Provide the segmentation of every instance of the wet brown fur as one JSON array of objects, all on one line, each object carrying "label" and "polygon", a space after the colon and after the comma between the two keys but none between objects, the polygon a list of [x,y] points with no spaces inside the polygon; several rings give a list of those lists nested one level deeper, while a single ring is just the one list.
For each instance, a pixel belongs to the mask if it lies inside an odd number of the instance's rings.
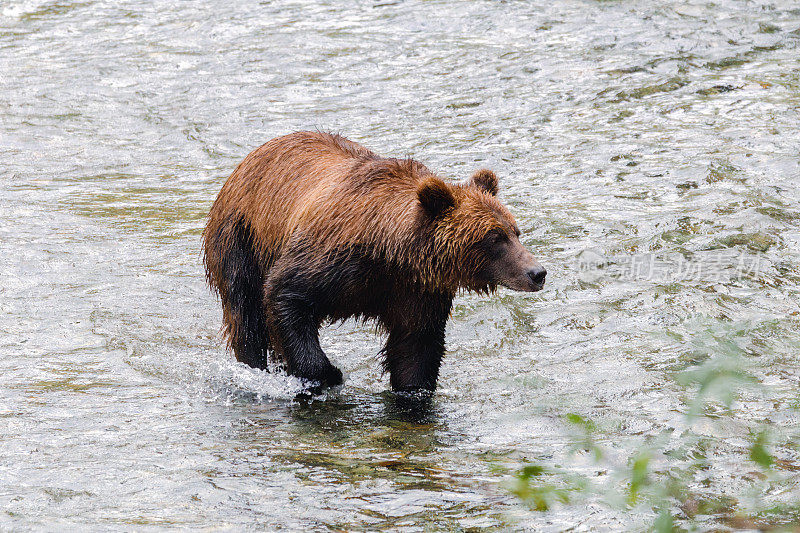
[{"label": "wet brown fur", "polygon": [[[410,159],[385,158],[338,135],[316,132],[299,132],[271,140],[248,155],[228,178],[212,207],[204,234],[204,259],[209,283],[222,297],[225,334],[239,360],[264,368],[268,351],[274,350],[292,373],[314,379],[285,359],[287,348],[275,314],[278,307],[270,295],[284,289],[284,280],[314,280],[314,276],[330,276],[327,264],[348,265],[348,260],[381,264],[380,279],[364,280],[381,286],[387,298],[397,297],[398,313],[425,313],[421,303],[404,309],[399,291],[413,293],[420,303],[431,294],[443,299],[449,315],[451,298],[459,288],[487,292],[496,287],[483,273],[485,258],[478,243],[492,230],[510,233],[517,231],[513,217],[496,198],[497,180],[491,171],[479,170],[467,184],[447,184],[420,163]],[[353,316],[375,318],[389,331],[400,326],[412,330],[420,318],[395,316],[379,302],[361,311],[355,302],[351,308],[326,311],[314,321],[343,319]],[[297,296],[313,315],[315,303]],[[254,306],[263,306],[263,317],[256,314]],[[298,291],[294,284],[288,295],[293,298]],[[361,298],[356,286],[351,297]],[[264,345],[254,353],[253,343]],[[415,381],[399,378],[398,384]]]}]

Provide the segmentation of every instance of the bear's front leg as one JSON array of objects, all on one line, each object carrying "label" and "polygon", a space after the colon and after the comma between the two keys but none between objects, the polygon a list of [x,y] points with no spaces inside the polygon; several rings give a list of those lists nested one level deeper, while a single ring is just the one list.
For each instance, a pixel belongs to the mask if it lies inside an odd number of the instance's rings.
[{"label": "bear's front leg", "polygon": [[318,335],[321,320],[315,312],[315,308],[309,285],[294,277],[281,277],[270,280],[265,303],[275,350],[283,361],[289,374],[313,382],[312,390],[341,384],[344,380],[341,371],[332,365],[321,348]]},{"label": "bear's front leg", "polygon": [[384,356],[384,368],[389,371],[391,387],[394,391],[435,390],[440,366],[444,351],[446,322],[450,313],[452,302],[452,295],[421,295],[417,297],[409,297],[392,309],[391,316],[385,318],[385,323],[389,330],[389,337],[382,352]]},{"label": "bear's front leg", "polygon": [[444,327],[439,331],[425,331],[409,332],[398,329],[392,330],[383,351],[385,358],[385,366],[389,372],[391,387],[395,391],[435,390],[441,361],[444,353]]}]

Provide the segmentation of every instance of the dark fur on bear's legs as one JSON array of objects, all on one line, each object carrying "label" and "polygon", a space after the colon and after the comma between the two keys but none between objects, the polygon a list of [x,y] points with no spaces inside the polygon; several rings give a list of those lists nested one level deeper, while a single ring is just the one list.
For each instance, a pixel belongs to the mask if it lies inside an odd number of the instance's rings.
[{"label": "dark fur on bear's legs", "polygon": [[267,330],[263,306],[263,273],[253,249],[251,232],[244,222],[238,220],[229,222],[213,233],[205,236],[207,269],[210,283],[219,293],[223,306],[223,320],[225,333],[238,361],[253,367],[263,369],[267,368],[270,341]]},{"label": "dark fur on bear's legs", "polygon": [[383,367],[389,371],[392,389],[396,391],[427,390],[435,390],[439,370],[444,351],[445,328],[452,304],[452,297],[447,295],[429,294],[420,294],[406,300],[399,310],[391,310],[389,317],[383,317],[383,321],[394,322],[401,318],[402,322],[389,325],[389,337],[382,351],[384,358]]},{"label": "dark fur on bear's legs", "polygon": [[264,308],[270,311],[267,317],[268,326],[277,358],[284,364],[289,374],[314,382],[312,389],[342,384],[343,380],[341,371],[330,363],[319,343],[319,329],[323,321],[327,316],[324,295],[332,291],[322,284],[329,280],[316,269],[297,268],[304,263],[297,258],[308,251],[298,247],[295,251],[288,250],[275,264],[265,282],[264,295]]},{"label": "dark fur on bear's legs", "polygon": [[289,374],[315,382],[320,387],[338,385],[342,383],[342,372],[332,365],[320,347],[318,331],[322,321],[315,312],[307,281],[297,277],[283,276],[270,280],[266,305],[271,309],[270,328],[277,349],[280,353]]},{"label": "dark fur on bear's legs", "polygon": [[327,320],[337,321],[353,317],[377,320],[390,334],[383,351],[385,368],[389,374],[393,390],[434,390],[444,349],[445,325],[451,309],[452,295],[417,291],[409,292],[409,284],[393,275],[396,269],[375,260],[363,251],[355,248],[333,252],[326,263],[310,269],[301,256],[311,252],[298,247],[281,258],[272,269],[266,283],[265,308],[271,310],[267,319],[275,349],[290,374],[313,381],[320,387],[342,384],[342,374],[328,359],[320,347],[318,333],[320,325]]}]

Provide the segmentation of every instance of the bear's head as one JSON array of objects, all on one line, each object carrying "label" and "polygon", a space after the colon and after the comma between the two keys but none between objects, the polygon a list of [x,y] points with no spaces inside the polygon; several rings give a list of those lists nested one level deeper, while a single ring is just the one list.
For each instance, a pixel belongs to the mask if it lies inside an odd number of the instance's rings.
[{"label": "bear's head", "polygon": [[479,291],[493,290],[499,285],[519,291],[537,291],[542,289],[545,281],[546,271],[533,255],[519,242],[520,231],[511,213],[497,200],[498,180],[492,171],[483,169],[476,172],[464,184],[450,185],[431,174],[420,181],[417,188],[417,195],[422,208],[422,223],[431,230],[433,249],[431,261],[435,263],[434,271],[439,280],[454,289],[462,288]]}]

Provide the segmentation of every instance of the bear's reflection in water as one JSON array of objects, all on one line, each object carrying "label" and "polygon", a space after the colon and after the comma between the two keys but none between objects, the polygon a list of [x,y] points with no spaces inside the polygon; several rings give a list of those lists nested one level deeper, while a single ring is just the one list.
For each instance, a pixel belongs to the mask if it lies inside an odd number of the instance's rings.
[{"label": "bear's reflection in water", "polygon": [[434,392],[422,391],[395,393],[388,390],[365,398],[355,398],[351,397],[347,399],[330,396],[321,401],[301,395],[292,410],[292,414],[298,422],[325,425],[332,421],[342,421],[342,415],[350,414],[353,418],[352,422],[368,422],[378,425],[389,425],[400,423],[434,425],[439,423]]},{"label": "bear's reflection in water", "polygon": [[233,425],[230,437],[251,450],[252,456],[267,459],[263,467],[270,471],[301,466],[310,483],[331,478],[372,480],[381,479],[428,490],[451,490],[452,482],[439,468],[435,459],[447,446],[447,427],[438,411],[435,397],[431,394],[400,394],[388,392],[349,395],[345,398],[330,395],[323,400],[280,402],[241,402],[234,408],[241,413],[241,423]]},{"label": "bear's reflection in water", "polygon": [[441,469],[435,458],[448,446],[441,442],[447,431],[442,419],[437,413],[435,398],[430,394],[397,394],[389,391],[360,398],[349,398],[345,401],[329,398],[324,402],[316,401],[295,404],[291,409],[292,429],[298,445],[291,453],[285,450],[274,459],[294,465],[305,465],[309,471],[328,477],[374,482],[378,480],[399,483],[401,487],[437,491],[451,491],[454,479]]}]

